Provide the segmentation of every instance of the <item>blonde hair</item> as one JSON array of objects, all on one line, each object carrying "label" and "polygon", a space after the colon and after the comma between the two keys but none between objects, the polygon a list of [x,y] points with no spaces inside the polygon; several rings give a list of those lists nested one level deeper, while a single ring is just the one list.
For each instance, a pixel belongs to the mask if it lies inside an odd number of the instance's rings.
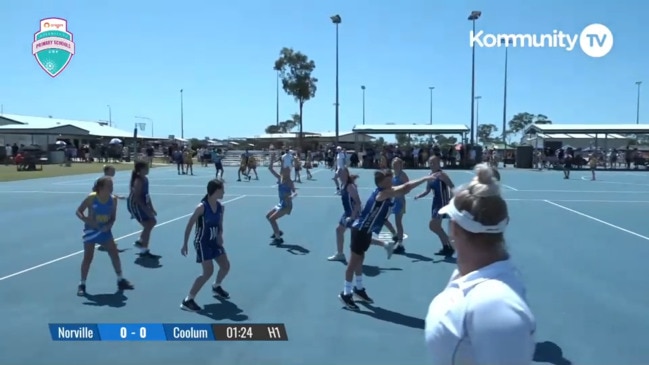
[{"label": "blonde hair", "polygon": [[[492,167],[485,163],[475,166],[475,177],[468,183],[456,189],[454,193],[454,200],[456,209],[470,213],[473,217],[475,221],[487,226],[493,226],[508,218],[508,208],[506,203],[501,194],[501,188],[497,174]],[[500,243],[504,241],[504,233],[479,233],[477,234],[466,232],[468,234],[473,235],[476,240],[480,240],[492,244]]]}]

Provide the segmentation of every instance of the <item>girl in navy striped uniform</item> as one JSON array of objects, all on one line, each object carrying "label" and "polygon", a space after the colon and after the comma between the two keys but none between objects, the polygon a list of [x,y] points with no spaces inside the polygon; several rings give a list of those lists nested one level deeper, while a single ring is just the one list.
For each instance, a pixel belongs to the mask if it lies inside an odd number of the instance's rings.
[{"label": "girl in navy striped uniform", "polygon": [[271,238],[273,239],[272,245],[280,245],[284,242],[282,238],[283,233],[279,228],[277,221],[283,216],[291,214],[293,205],[291,200],[296,196],[294,184],[290,177],[290,167],[289,169],[282,167],[279,174],[274,169],[275,155],[271,153],[271,157],[269,165],[269,170],[274,177],[279,181],[277,185],[279,197],[279,203],[265,215],[270,224],[273,231]]},{"label": "girl in navy striped uniform", "polygon": [[86,281],[91,264],[94,257],[95,245],[103,246],[108,253],[117,276],[118,290],[128,290],[133,289],[133,285],[127,280],[122,277],[121,263],[118,251],[111,230],[116,219],[117,205],[117,198],[112,195],[113,191],[113,183],[111,177],[102,177],[97,180],[93,192],[84,199],[78,208],[76,212],[77,217],[84,222],[83,240],[84,246],[84,253],[81,268],[81,281],[78,287],[77,295],[82,296],[86,296]]},{"label": "girl in navy striped uniform", "polygon": [[336,229],[336,235],[337,253],[327,258],[330,261],[347,261],[343,251],[344,239],[345,231],[349,228],[351,228],[353,223],[359,215],[362,205],[355,182],[358,177],[357,175],[350,175],[347,167],[340,169],[339,173],[340,179],[344,182],[341,191],[341,197],[343,209],[343,214]]},{"label": "girl in navy striped uniform", "polygon": [[419,199],[425,197],[431,192],[434,194],[432,203],[431,218],[429,222],[429,229],[438,236],[442,244],[442,249],[435,254],[447,257],[452,257],[454,253],[449,237],[442,227],[442,222],[447,216],[439,213],[440,209],[448,204],[452,198],[451,193],[454,185],[450,178],[441,170],[439,157],[434,156],[429,159],[429,164],[431,171],[430,176],[434,178],[427,184],[425,191],[415,197],[415,199]]},{"label": "girl in navy striped uniform", "polygon": [[130,194],[128,198],[128,210],[134,218],[141,224],[143,228],[139,238],[133,245],[140,250],[139,255],[144,258],[152,258],[157,259],[159,256],[151,254],[149,250],[150,236],[153,229],[157,223],[156,218],[157,213],[153,207],[149,193],[149,183],[148,176],[149,168],[147,162],[139,161],[134,164],[134,168],[131,175],[130,188]]},{"label": "girl in navy striped uniform", "polygon": [[[373,242],[373,234],[379,234],[387,218],[391,211],[393,199],[409,193],[413,188],[435,178],[430,175],[398,186],[393,186],[393,174],[389,169],[375,172],[374,180],[377,188],[369,197],[358,219],[353,222],[351,234],[351,255],[345,273],[345,282],[343,291],[339,294],[339,298],[348,309],[356,310],[360,308],[354,303],[354,296],[368,303],[374,302],[367,294],[362,281],[362,269],[365,253]],[[387,242],[382,244],[390,258],[396,244],[395,242]],[[356,276],[355,286],[351,281]]]},{"label": "girl in navy striped uniform", "polygon": [[219,267],[212,290],[215,296],[225,299],[229,299],[229,294],[222,288],[221,283],[229,272],[230,264],[223,245],[223,228],[224,206],[218,201],[224,197],[224,184],[219,180],[215,179],[208,182],[207,187],[207,193],[195,210],[188,222],[185,230],[184,241],[181,251],[182,256],[188,255],[188,241],[193,228],[195,227],[194,245],[196,252],[196,262],[202,265],[202,274],[196,278],[187,296],[181,304],[181,308],[188,311],[199,311],[203,309],[195,302],[195,297],[212,275],[214,271],[213,260]]}]

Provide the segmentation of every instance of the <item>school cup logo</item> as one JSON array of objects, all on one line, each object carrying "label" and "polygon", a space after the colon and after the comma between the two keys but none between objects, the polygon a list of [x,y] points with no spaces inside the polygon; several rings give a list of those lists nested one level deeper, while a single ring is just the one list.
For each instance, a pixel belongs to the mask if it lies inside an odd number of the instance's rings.
[{"label": "school cup logo", "polygon": [[67,66],[75,53],[75,45],[73,41],[73,34],[67,30],[67,20],[59,18],[49,18],[40,20],[40,30],[34,34],[34,40],[32,46],[32,52],[41,68],[51,77],[55,77],[63,71]]}]

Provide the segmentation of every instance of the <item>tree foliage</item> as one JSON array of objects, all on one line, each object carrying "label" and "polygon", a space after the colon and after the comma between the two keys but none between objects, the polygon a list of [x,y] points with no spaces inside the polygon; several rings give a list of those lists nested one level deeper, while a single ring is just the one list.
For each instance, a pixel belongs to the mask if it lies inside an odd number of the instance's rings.
[{"label": "tree foliage", "polygon": [[478,140],[478,142],[487,143],[493,142],[495,140],[499,138],[497,137],[494,138],[493,133],[498,132],[498,128],[493,124],[479,124],[476,133]]},{"label": "tree foliage", "polygon": [[306,55],[298,51],[285,47],[280,51],[280,55],[274,64],[274,70],[279,72],[283,90],[289,95],[293,97],[298,104],[299,108],[298,116],[299,136],[299,140],[298,144],[301,145],[303,129],[303,107],[306,102],[315,97],[318,79],[312,76],[316,66],[314,61],[309,59]]},{"label": "tree foliage", "polygon": [[265,133],[269,134],[284,133],[290,133],[295,127],[299,125],[300,118],[299,114],[295,113],[291,115],[291,118],[281,122],[277,125],[270,125],[265,128]]},{"label": "tree foliage", "polygon": [[533,114],[526,112],[515,114],[513,117],[508,123],[508,133],[515,134],[521,132],[530,125],[535,124],[552,124],[552,121],[548,119],[548,117],[542,114]]}]

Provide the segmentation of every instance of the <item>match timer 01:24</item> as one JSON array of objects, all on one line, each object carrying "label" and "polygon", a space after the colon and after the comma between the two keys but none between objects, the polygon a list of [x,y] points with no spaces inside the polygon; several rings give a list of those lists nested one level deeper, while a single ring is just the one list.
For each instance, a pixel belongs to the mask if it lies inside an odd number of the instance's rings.
[{"label": "match timer 01:24", "polygon": [[180,324],[149,324],[142,323],[138,324],[50,324],[49,328],[53,341],[284,341],[288,340],[287,332],[284,324],[244,324],[240,323],[234,324],[190,324],[186,323]]}]

